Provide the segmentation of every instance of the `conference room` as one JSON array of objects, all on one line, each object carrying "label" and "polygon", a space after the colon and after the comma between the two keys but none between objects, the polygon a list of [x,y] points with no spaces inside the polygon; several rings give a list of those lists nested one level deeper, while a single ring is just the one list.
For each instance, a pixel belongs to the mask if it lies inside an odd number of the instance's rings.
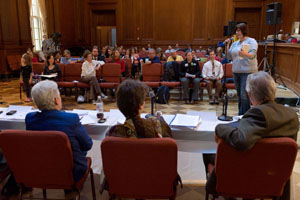
[{"label": "conference room", "polygon": [[294,0],[185,0],[63,0],[30,0],[14,1],[0,1],[0,187],[0,199],[38,198],[47,199],[183,199],[300,199],[300,163],[298,154],[300,141],[297,136],[299,131],[300,59],[300,1]]}]

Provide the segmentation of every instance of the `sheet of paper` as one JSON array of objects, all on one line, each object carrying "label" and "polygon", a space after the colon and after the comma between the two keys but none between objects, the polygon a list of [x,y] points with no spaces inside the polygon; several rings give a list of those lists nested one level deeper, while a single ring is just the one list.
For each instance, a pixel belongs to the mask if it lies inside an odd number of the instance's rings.
[{"label": "sheet of paper", "polygon": [[116,123],[118,124],[122,124],[124,123],[126,119],[124,115],[123,115],[119,109],[111,109],[109,113],[109,116],[116,119]]},{"label": "sheet of paper", "polygon": [[78,109],[74,109],[70,112],[75,113],[76,113],[80,116],[88,115],[89,114],[89,110]]},{"label": "sheet of paper", "polygon": [[57,76],[57,74],[52,74],[50,75],[39,75],[39,76],[47,78],[53,78]]},{"label": "sheet of paper", "polygon": [[217,120],[216,113],[217,112],[211,112],[195,111],[187,111],[187,115],[192,115],[199,116],[202,120],[203,121],[210,121],[215,122]]},{"label": "sheet of paper", "polygon": [[82,125],[91,124],[92,124],[96,123],[95,119],[94,119],[88,115],[83,115],[85,116],[80,117],[80,121]]},{"label": "sheet of paper", "polygon": [[7,111],[16,110],[18,111],[16,112],[27,112],[27,113],[32,111],[33,107],[31,106],[24,106],[14,105],[10,105],[7,110]]},{"label": "sheet of paper", "polygon": [[170,124],[173,126],[180,126],[195,127],[197,126],[200,120],[199,116],[188,115],[182,114],[177,114],[174,119],[172,123]]}]

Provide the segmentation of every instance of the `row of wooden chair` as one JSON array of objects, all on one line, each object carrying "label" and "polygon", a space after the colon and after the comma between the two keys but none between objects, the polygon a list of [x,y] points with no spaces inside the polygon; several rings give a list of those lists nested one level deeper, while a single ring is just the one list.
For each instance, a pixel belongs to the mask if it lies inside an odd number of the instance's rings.
[{"label": "row of wooden chair", "polygon": [[[142,74],[143,82],[148,86],[152,88],[157,88],[161,86],[167,86],[170,88],[178,88],[180,95],[180,99],[182,92],[181,81],[163,81],[164,65],[165,62],[160,63],[155,63],[148,65],[143,64],[142,69]],[[88,89],[90,86],[86,83],[80,82],[81,77],[82,63],[74,63],[65,65],[60,63],[61,75],[60,80],[57,82],[59,87],[66,88],[72,88],[81,89]],[[117,88],[121,81],[121,68],[120,64],[112,63],[107,63],[101,67],[101,70],[98,70],[96,74],[98,80],[102,80],[99,84],[101,88],[106,89],[113,89]],[[33,63],[32,65],[34,73],[39,74],[43,72],[44,67],[44,63]],[[225,73],[227,78],[232,78],[232,64],[227,64]],[[200,85],[200,99],[203,100],[203,89],[206,88],[206,84],[202,78]],[[234,83],[226,83],[225,86],[229,89],[235,89]],[[130,59],[126,59],[125,62],[128,63],[128,71],[131,71],[131,67],[132,67]],[[200,72],[202,71],[203,63],[199,61]],[[22,98],[22,84],[20,84],[20,98]],[[225,65],[222,66],[225,72]],[[182,62],[178,62],[179,64]]]},{"label": "row of wooden chair", "polygon": [[20,70],[21,61],[21,57],[23,56],[20,55],[8,55],[7,57],[7,61],[9,65],[11,70],[14,71]]},{"label": "row of wooden chair", "polygon": [[[59,87],[66,88],[86,88],[84,89],[91,87],[86,83],[80,82],[81,76],[82,67],[82,63],[76,63],[66,64],[59,63],[59,64],[61,71],[61,76],[58,82],[57,83]],[[98,80],[103,80],[99,84],[101,88],[115,88],[120,84],[120,80],[121,68],[120,64],[110,63],[103,65],[100,70],[97,71],[96,74]],[[43,63],[33,63],[32,65],[33,71],[34,73],[39,75],[42,74],[45,64]],[[22,88],[23,84],[20,84],[20,98],[22,98]]]},{"label": "row of wooden chair", "polygon": [[[107,188],[111,199],[117,198],[133,198],[137,199],[156,198],[175,199],[178,180],[177,165],[177,145],[174,139],[168,138],[152,138],[135,140],[130,138],[107,137],[102,141],[101,148],[103,169],[107,182]],[[291,176],[298,149],[296,142],[290,138],[282,137],[261,139],[251,150],[244,152],[236,150],[226,144],[223,140],[219,141],[217,150],[215,171],[217,178],[216,193],[214,197],[220,195],[227,197],[254,198],[272,198],[281,196],[285,185]],[[14,174],[16,182],[26,187],[39,188],[43,189],[43,198],[47,198],[46,189],[75,189],[80,198],[80,191],[89,173],[91,181],[93,200],[96,200],[93,172],[91,165],[92,160],[87,158],[88,168],[84,176],[78,183],[73,180],[73,165],[72,150],[67,136],[64,132],[54,131],[3,130],[0,134],[0,144],[9,167]],[[206,199],[210,196],[207,192]]]}]

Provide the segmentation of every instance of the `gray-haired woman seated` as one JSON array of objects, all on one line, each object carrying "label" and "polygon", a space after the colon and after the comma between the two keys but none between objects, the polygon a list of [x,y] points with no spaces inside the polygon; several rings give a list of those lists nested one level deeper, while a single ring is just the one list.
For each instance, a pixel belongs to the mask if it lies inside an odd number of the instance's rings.
[{"label": "gray-haired woman seated", "polygon": [[161,116],[155,117],[151,117],[147,119],[142,119],[140,116],[143,110],[148,89],[148,88],[144,83],[130,79],[127,79],[121,83],[117,91],[117,103],[118,107],[123,114],[127,118],[124,124],[111,127],[106,136],[112,136],[134,138],[145,138],[168,137],[172,137],[171,130],[168,125]]}]

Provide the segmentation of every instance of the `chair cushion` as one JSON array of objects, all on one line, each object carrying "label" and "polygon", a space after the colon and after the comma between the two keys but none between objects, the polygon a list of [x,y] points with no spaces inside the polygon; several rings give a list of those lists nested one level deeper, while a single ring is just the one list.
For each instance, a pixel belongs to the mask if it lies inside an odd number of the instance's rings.
[{"label": "chair cushion", "polygon": [[76,86],[79,88],[90,88],[90,85],[86,83],[80,82],[79,82],[75,84],[77,85]]},{"label": "chair cushion", "polygon": [[159,87],[160,86],[160,82],[144,82],[147,86],[152,87]]},{"label": "chair cushion", "polygon": [[163,86],[167,86],[172,88],[177,87],[178,87],[182,84],[179,82],[160,82],[160,85]]},{"label": "chair cushion", "polygon": [[113,88],[117,87],[118,84],[117,83],[103,82],[98,84],[101,86],[99,87],[104,88]]},{"label": "chair cushion", "polygon": [[61,87],[72,88],[76,86],[77,85],[73,82],[69,82],[63,81],[65,82],[58,82],[58,86]]}]

